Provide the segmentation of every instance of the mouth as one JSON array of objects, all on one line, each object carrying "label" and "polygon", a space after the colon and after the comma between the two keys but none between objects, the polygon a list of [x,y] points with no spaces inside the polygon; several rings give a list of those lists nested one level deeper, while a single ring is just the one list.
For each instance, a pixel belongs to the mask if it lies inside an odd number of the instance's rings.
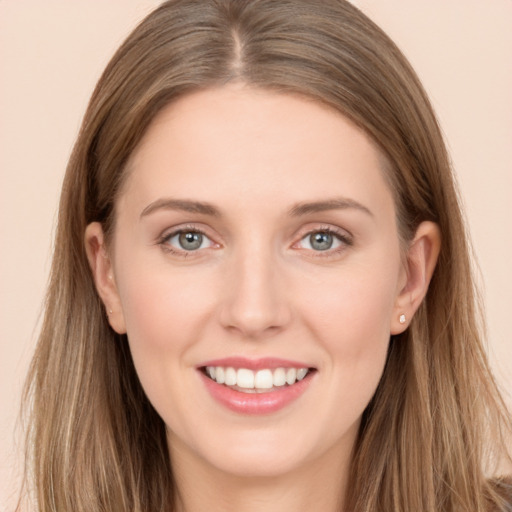
[{"label": "mouth", "polygon": [[256,360],[235,357],[206,362],[196,368],[210,396],[219,404],[238,414],[249,415],[262,415],[271,414],[285,408],[290,404],[297,401],[306,394],[318,370],[303,363],[271,358]]},{"label": "mouth", "polygon": [[243,357],[233,356],[220,359],[205,361],[196,368],[206,390],[212,399],[220,405],[236,413],[244,415],[262,415],[271,414],[286,408],[293,402],[300,401],[302,396],[309,395],[308,390],[312,385],[318,370],[302,362],[272,357],[254,359]]},{"label": "mouth", "polygon": [[270,393],[284,390],[309,377],[317,370],[315,368],[298,366],[294,367],[265,368],[257,370],[253,370],[246,368],[236,368],[229,366],[203,366],[198,369],[209,379],[218,384],[239,392],[248,394],[261,393]]}]

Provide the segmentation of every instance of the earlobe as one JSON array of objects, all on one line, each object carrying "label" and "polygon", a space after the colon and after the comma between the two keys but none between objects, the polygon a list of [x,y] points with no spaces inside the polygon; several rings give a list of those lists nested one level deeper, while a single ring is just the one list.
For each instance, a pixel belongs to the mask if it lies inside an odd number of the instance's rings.
[{"label": "earlobe", "polygon": [[391,321],[391,334],[398,334],[406,330],[414,314],[426,295],[438,258],[441,246],[441,237],[438,225],[429,221],[424,221],[419,225],[414,238],[410,245],[406,255],[405,270],[405,283],[400,290],[396,300]]},{"label": "earlobe", "polygon": [[109,323],[114,330],[120,334],[126,333],[124,318],[119,295],[115,281],[111,260],[108,253],[102,227],[99,222],[93,222],[87,226],[84,240],[87,256],[94,280],[97,291],[105,307]]}]

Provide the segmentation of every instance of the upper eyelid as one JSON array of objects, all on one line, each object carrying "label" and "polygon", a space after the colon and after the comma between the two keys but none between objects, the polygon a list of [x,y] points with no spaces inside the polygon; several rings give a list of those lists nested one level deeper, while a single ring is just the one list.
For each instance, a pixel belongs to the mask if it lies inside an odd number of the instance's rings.
[{"label": "upper eyelid", "polygon": [[177,229],[179,230],[169,232],[168,234],[163,235],[163,239],[166,240],[173,238],[181,234],[186,233],[197,233],[210,240],[213,242],[208,234],[198,229]]},{"label": "upper eyelid", "polygon": [[308,233],[299,239],[294,245],[301,243],[303,241],[312,235],[316,233],[327,233],[332,236],[336,239],[341,243],[347,245],[347,244],[351,245],[352,244],[352,240],[347,236],[342,235],[335,232],[324,230],[322,231],[314,231],[310,233]]},{"label": "upper eyelid", "polygon": [[346,229],[340,227],[327,224],[320,224],[314,227],[307,227],[301,228],[298,232],[297,236],[301,239],[313,233],[322,232],[328,232],[341,238],[353,239],[353,234]]},{"label": "upper eyelid", "polygon": [[196,232],[201,234],[205,236],[210,239],[212,238],[207,229],[202,228],[201,226],[187,224],[185,225],[180,225],[168,228],[162,231],[158,238],[161,240],[170,238],[178,234],[186,232]]}]

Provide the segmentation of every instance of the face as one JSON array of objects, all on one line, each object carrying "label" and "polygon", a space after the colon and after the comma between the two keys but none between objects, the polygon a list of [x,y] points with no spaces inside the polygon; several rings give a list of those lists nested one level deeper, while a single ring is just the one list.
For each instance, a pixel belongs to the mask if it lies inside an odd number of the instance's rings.
[{"label": "face", "polygon": [[351,451],[362,414],[377,387],[384,365],[390,336],[400,315],[397,303],[406,278],[402,265],[392,195],[386,183],[378,151],[364,134],[341,115],[308,99],[235,86],[194,93],[165,108],[155,119],[129,163],[129,176],[117,205],[115,234],[109,252],[113,286],[111,324],[120,332],[126,331],[135,366],[144,390],[167,426],[170,449],[173,456],[237,475],[280,475],[318,463],[330,465]]}]

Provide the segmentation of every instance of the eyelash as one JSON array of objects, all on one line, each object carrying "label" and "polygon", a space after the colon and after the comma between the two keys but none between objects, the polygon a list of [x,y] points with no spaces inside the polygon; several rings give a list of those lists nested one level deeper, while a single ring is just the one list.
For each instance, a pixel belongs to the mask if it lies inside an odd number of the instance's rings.
[{"label": "eyelash", "polygon": [[204,237],[211,241],[210,237],[201,229],[195,226],[185,226],[185,227],[177,229],[165,234],[159,238],[157,242],[165,251],[178,256],[185,257],[185,258],[197,251],[188,251],[184,249],[178,249],[170,245],[169,241],[176,236],[181,234],[188,233],[195,233],[200,234]]},{"label": "eyelash", "polygon": [[[329,226],[323,226],[308,231],[302,235],[298,242],[295,242],[292,247],[295,246],[312,235],[317,233],[321,233],[331,235],[341,243],[341,246],[334,249],[319,250],[303,249],[311,253],[313,257],[331,257],[343,251],[348,247],[353,246],[353,240],[351,236],[344,232],[343,233]],[[205,231],[193,225],[177,229],[160,237],[157,242],[164,250],[174,255],[186,258],[194,253],[199,252],[199,249],[193,250],[178,249],[170,245],[169,241],[178,235],[186,233],[197,233],[210,240],[211,244],[215,244],[206,233]]]},{"label": "eyelash", "polygon": [[329,226],[322,226],[320,227],[306,232],[294,245],[296,245],[314,234],[319,233],[331,235],[342,244],[338,247],[333,249],[327,249],[323,251],[319,250],[304,249],[311,253],[312,257],[326,258],[335,256],[344,251],[349,247],[353,246],[353,239],[348,233],[339,231]]}]

